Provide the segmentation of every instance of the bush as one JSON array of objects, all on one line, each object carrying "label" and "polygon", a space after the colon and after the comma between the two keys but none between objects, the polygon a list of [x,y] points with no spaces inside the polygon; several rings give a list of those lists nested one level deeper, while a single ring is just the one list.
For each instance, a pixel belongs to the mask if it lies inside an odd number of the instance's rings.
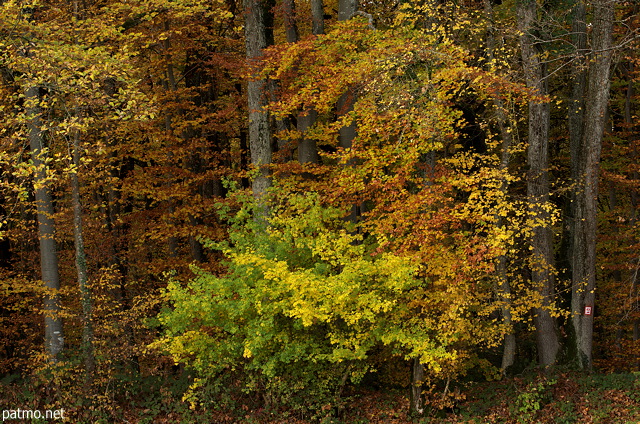
[{"label": "bush", "polygon": [[[268,223],[252,217],[253,204],[249,203],[233,218],[229,242],[224,244],[209,243],[208,247],[223,250],[228,260],[228,274],[219,277],[196,269],[197,277],[185,285],[173,280],[169,281],[165,294],[169,304],[159,316],[159,320],[166,330],[164,336],[154,344],[171,354],[176,363],[183,363],[194,369],[201,380],[194,384],[188,398],[195,401],[200,388],[212,385],[223,391],[235,390],[238,396],[260,397],[263,406],[273,408],[283,406],[303,412],[312,411],[318,419],[342,408],[342,392],[345,385],[357,383],[373,369],[372,352],[382,346],[392,355],[410,358],[419,357],[433,375],[453,375],[473,359],[464,349],[465,338],[455,331],[443,332],[438,316],[446,312],[449,320],[453,316],[447,308],[441,308],[442,293],[433,296],[434,285],[418,274],[419,265],[409,258],[380,250],[374,236],[363,237],[352,223],[345,221],[346,210],[322,205],[318,194],[283,193],[275,188],[272,199],[286,199],[270,202]],[[468,322],[464,306],[455,310]],[[237,376],[236,384],[228,384],[229,375]]]}]

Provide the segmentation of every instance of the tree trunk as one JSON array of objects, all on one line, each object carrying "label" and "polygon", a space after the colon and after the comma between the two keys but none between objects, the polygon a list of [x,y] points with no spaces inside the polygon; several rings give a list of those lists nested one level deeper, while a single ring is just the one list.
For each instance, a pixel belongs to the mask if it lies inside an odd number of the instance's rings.
[{"label": "tree trunk", "polygon": [[[498,296],[502,304],[501,311],[503,320],[506,330],[504,337],[503,354],[501,364],[501,371],[504,376],[515,362],[516,342],[511,310],[512,306],[511,289],[507,273],[507,259],[505,255],[501,255],[498,259],[497,268],[497,274],[499,281],[497,289]],[[506,116],[504,110],[504,102],[496,97],[493,101],[496,111],[496,118],[502,139],[500,168],[503,172],[507,172],[510,156],[510,149],[513,142]],[[484,0],[484,7],[485,15],[489,23],[487,31],[487,52],[489,67],[489,71],[493,71],[494,56],[496,44],[493,21],[494,17],[492,5],[490,0]],[[501,189],[505,197],[508,195],[508,186],[507,181],[503,179],[501,185]],[[501,227],[505,226],[503,217],[497,217],[497,225]]]},{"label": "tree trunk", "polygon": [[[570,102],[568,106],[568,127],[571,164],[571,181],[574,183],[578,181],[578,170],[579,166],[577,162],[580,153],[584,123],[584,116],[585,108],[584,99],[587,75],[586,71],[587,67],[585,54],[587,46],[586,6],[583,0],[578,0],[574,8],[572,27],[572,41],[575,52],[574,62],[572,68],[572,76],[573,84]],[[565,262],[569,269],[569,275],[572,275],[574,247],[574,239],[576,220],[577,190],[572,190],[568,209],[569,223],[568,234],[564,234],[567,240],[566,258]],[[570,356],[575,355],[575,336],[572,325],[569,334],[568,352]]]},{"label": "tree trunk", "polygon": [[317,119],[318,114],[315,110],[311,109],[307,111],[299,113],[297,121],[297,130],[302,134],[300,139],[298,142],[298,161],[303,164],[306,163],[319,163],[319,158],[316,140],[310,138],[304,133],[314,124]]},{"label": "tree trunk", "polygon": [[599,166],[605,122],[605,113],[609,96],[612,38],[614,15],[613,4],[608,0],[594,0],[591,52],[585,98],[584,128],[580,146],[574,153],[572,161],[576,168],[575,195],[575,208],[572,261],[572,323],[575,337],[576,359],[579,366],[590,371],[592,367],[592,345],[594,305],[596,282],[596,251],[597,205]]},{"label": "tree trunk", "polygon": [[356,12],[358,7],[358,0],[339,0],[338,5],[338,21],[344,21],[348,20],[352,18]]},{"label": "tree trunk", "polygon": [[296,21],[295,16],[295,4],[294,0],[283,0],[284,24],[285,25],[286,37],[288,43],[294,43],[298,41],[298,30]]},{"label": "tree trunk", "polygon": [[[498,264],[497,269],[499,281],[499,294],[502,304],[501,310],[504,324],[506,329],[504,340],[503,355],[501,363],[501,368],[503,375],[508,373],[509,368],[513,366],[515,362],[516,344],[516,337],[513,326],[512,313],[512,292],[507,271],[507,259],[506,255],[501,255],[498,259]],[[511,132],[509,131],[506,117],[504,113],[504,106],[501,100],[495,98],[494,103],[497,110],[497,117],[502,139],[503,140],[502,147],[500,168],[503,172],[507,172],[512,142]],[[501,190],[506,198],[508,195],[508,185],[506,180],[503,180]],[[498,221],[498,226],[504,226],[504,218],[500,217]]]},{"label": "tree trunk", "polygon": [[34,187],[37,213],[41,268],[42,280],[47,290],[44,300],[45,346],[51,360],[56,361],[63,350],[64,344],[64,337],[62,321],[60,317],[60,304],[59,291],[60,287],[57,249],[55,239],[55,227],[53,202],[47,177],[45,160],[46,152],[42,129],[39,87],[30,87],[26,93],[26,107],[28,135],[30,144],[31,156],[35,168],[34,177]]},{"label": "tree trunk", "polygon": [[412,365],[411,383],[410,400],[410,415],[416,416],[420,416],[424,414],[424,404],[422,396],[422,386],[424,379],[424,365],[419,358],[414,358]]},{"label": "tree trunk", "polygon": [[[555,319],[550,315],[549,307],[554,303],[554,276],[552,270],[553,257],[552,236],[550,225],[550,216],[547,206],[549,201],[548,144],[550,117],[550,106],[545,100],[531,100],[529,104],[528,157],[529,171],[527,177],[527,194],[531,219],[535,222],[532,231],[531,245],[532,249],[531,266],[532,283],[542,299],[542,306],[534,308],[534,320],[536,331],[539,363],[541,367],[554,366],[559,348],[559,342]],[[537,2],[530,0],[523,0],[518,3],[518,25],[521,32],[521,47],[523,64],[527,85],[535,90],[537,95],[548,95],[546,79],[547,75],[546,68],[540,59],[532,32],[537,22]]]},{"label": "tree trunk", "polygon": [[[630,61],[628,74],[629,80],[625,101],[625,123],[630,134],[629,140],[629,144],[631,148],[631,157],[633,163],[637,163],[638,154],[637,149],[638,137],[638,133],[633,131],[634,127],[632,109],[632,101],[635,96],[634,80],[632,76],[634,71],[634,64]],[[636,188],[632,188],[630,198],[631,209],[630,213],[629,226],[632,227],[636,224],[637,219],[638,199],[638,192]],[[638,271],[640,267],[640,258],[636,258],[637,264],[631,278],[631,301],[636,298],[636,303],[640,304],[637,300],[639,295],[638,283]],[[636,318],[633,322],[633,341],[640,340],[640,318]],[[637,166],[632,173],[632,179],[637,182],[640,178]]]},{"label": "tree trunk", "polygon": [[[586,40],[587,35],[586,16],[586,11],[584,2],[579,0],[575,7],[572,26],[572,40],[576,53],[576,58],[573,65],[572,76],[573,83],[571,100],[568,109],[568,125],[571,156],[576,158],[581,144],[584,119],[584,94],[586,83],[586,66],[584,54],[587,47]],[[577,179],[577,167],[572,163],[572,177],[574,181]]]},{"label": "tree trunk", "polygon": [[87,285],[88,279],[87,267],[84,242],[83,238],[82,207],[80,196],[80,190],[78,174],[80,165],[80,135],[78,130],[73,139],[73,158],[74,170],[71,174],[72,197],[73,209],[75,260],[82,307],[82,315],[83,331],[82,336],[84,363],[85,363],[86,381],[91,382],[95,368],[95,362],[93,340],[93,330],[91,321],[92,307],[92,303],[90,290]]},{"label": "tree trunk", "polygon": [[317,35],[320,34],[324,34],[324,6],[322,0],[311,0],[312,24],[312,33]]},{"label": "tree trunk", "polygon": [[[316,121],[318,114],[314,109],[299,112],[297,122],[297,130],[302,133],[301,138],[298,143],[298,161],[301,163],[319,163],[319,158],[316,140],[308,138],[305,133]],[[324,33],[324,9],[322,0],[313,0],[311,4],[312,10],[312,31],[314,35],[319,35]]]},{"label": "tree trunk", "polygon": [[[338,119],[352,112],[357,98],[357,97],[350,87],[346,92],[342,94],[338,101],[336,106]],[[339,139],[338,146],[346,150],[350,149],[357,134],[355,122],[350,122],[339,129]],[[357,0],[339,0],[339,4],[338,21],[344,21],[350,19],[354,16],[357,10],[358,4]],[[356,222],[360,208],[358,204],[352,206],[351,212],[347,218],[352,222]],[[355,164],[351,160],[350,165]]]},{"label": "tree trunk", "polygon": [[[356,94],[349,90],[343,94],[338,101],[337,110],[338,117],[341,117],[351,112],[356,101]],[[340,128],[339,135],[339,146],[345,149],[350,148],[356,136],[355,122]],[[340,0],[339,4],[338,21],[344,21],[353,17],[357,10],[358,4],[357,0]]]},{"label": "tree trunk", "polygon": [[[251,157],[251,164],[259,170],[252,183],[253,196],[258,199],[264,196],[270,184],[269,171],[268,167],[272,160],[271,136],[268,113],[264,110],[268,97],[268,87],[265,80],[253,75],[247,83],[248,106],[249,112],[249,145]],[[267,47],[265,24],[265,6],[262,0],[244,0],[245,14],[246,55],[250,64],[263,55],[263,49]]]},{"label": "tree trunk", "polygon": [[[175,92],[177,88],[176,80],[170,52],[170,39],[166,38],[163,43],[167,65],[165,76],[164,86],[165,90]],[[168,247],[169,255],[171,258],[175,258],[179,255],[178,250],[179,242],[178,237],[172,234],[168,239]],[[167,221],[172,227],[176,224],[173,218],[172,218],[175,212],[175,202],[172,198],[166,201],[167,211],[166,215],[168,216]],[[165,115],[165,129],[168,134],[173,134],[173,115],[168,111]],[[170,24],[169,20],[164,20],[164,30],[168,32],[170,29]],[[173,154],[170,150],[167,154],[168,161],[169,163],[173,162]],[[170,181],[174,181],[173,175],[169,174],[167,179]]]}]

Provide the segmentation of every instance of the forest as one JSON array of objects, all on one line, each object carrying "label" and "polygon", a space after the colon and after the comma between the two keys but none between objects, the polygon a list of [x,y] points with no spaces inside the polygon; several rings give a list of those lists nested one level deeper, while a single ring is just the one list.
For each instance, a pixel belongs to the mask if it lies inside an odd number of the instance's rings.
[{"label": "forest", "polygon": [[61,421],[79,423],[375,423],[484,422],[615,423],[640,421],[640,2],[627,0],[1,0],[0,15],[0,405],[7,410],[65,410]]}]

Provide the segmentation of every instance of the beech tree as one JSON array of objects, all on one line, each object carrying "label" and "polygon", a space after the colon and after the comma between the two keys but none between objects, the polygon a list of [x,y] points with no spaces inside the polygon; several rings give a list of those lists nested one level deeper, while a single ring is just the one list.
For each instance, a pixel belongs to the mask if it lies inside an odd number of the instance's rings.
[{"label": "beech tree", "polygon": [[609,1],[594,0],[592,4],[593,16],[590,51],[586,85],[584,95],[584,118],[580,144],[572,153],[571,163],[574,170],[576,190],[574,212],[572,264],[572,297],[571,306],[573,330],[575,334],[576,360],[580,367],[589,370],[593,367],[592,349],[593,343],[593,316],[596,285],[596,246],[599,167],[605,123],[605,113],[609,99],[610,73],[612,55],[614,12],[614,4]]},{"label": "beech tree", "polygon": [[[627,370],[637,368],[640,328],[638,254],[640,235],[638,224],[638,11],[636,4],[595,0],[560,3],[483,1],[461,3],[441,1],[272,0],[56,2],[45,0],[33,5],[8,0],[0,4],[0,284],[0,371],[7,394],[46,394],[37,406],[76,405],[71,422],[122,421],[139,392],[159,394],[164,404],[190,402],[206,415],[213,398],[216,408],[247,412],[267,408],[328,420],[347,411],[351,396],[376,385],[410,389],[409,410],[417,415],[454,405],[461,380],[520,373],[535,361],[541,370],[566,359],[586,369]],[[155,406],[142,412],[159,420]]]},{"label": "beech tree", "polygon": [[37,214],[40,251],[40,259],[42,280],[47,290],[44,297],[45,346],[52,360],[57,360],[64,347],[64,335],[60,311],[61,307],[59,294],[60,286],[60,280],[58,266],[58,259],[55,235],[54,209],[49,180],[47,173],[47,150],[44,137],[40,105],[40,87],[36,85],[28,88],[25,97],[27,103],[25,108],[32,160],[35,168],[34,179],[34,186]]},{"label": "beech tree", "polygon": [[[257,75],[255,69],[247,84],[247,93],[249,113],[249,146],[251,154],[251,163],[259,171],[252,183],[252,190],[256,198],[263,196],[270,184],[269,173],[269,166],[272,161],[271,132],[268,113],[265,109],[269,96],[267,82]],[[266,0],[244,0],[245,16],[245,28],[246,54],[250,67],[254,67],[258,59],[263,56],[264,50],[267,46],[267,38],[265,24],[265,15],[272,12],[268,9]]]},{"label": "beech tree", "polygon": [[521,45],[523,68],[527,85],[532,88],[538,97],[529,102],[528,133],[528,151],[527,160],[529,168],[527,179],[527,194],[530,207],[531,218],[535,223],[532,230],[531,243],[532,250],[531,265],[532,283],[540,295],[541,304],[535,308],[534,319],[536,329],[539,363],[543,366],[554,365],[560,348],[556,323],[551,311],[555,301],[553,243],[549,207],[549,156],[548,145],[549,141],[550,107],[548,99],[548,87],[546,66],[541,58],[544,39],[544,30],[539,28],[541,24],[538,17],[538,5],[535,1],[523,0],[518,3],[518,25],[521,32]]}]

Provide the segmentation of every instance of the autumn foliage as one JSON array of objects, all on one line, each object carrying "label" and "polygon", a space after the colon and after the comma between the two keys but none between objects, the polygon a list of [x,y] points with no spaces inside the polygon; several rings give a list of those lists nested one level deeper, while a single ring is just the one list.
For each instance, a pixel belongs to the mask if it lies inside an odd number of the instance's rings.
[{"label": "autumn foliage", "polygon": [[[532,22],[525,21],[521,2],[342,1],[285,0],[44,2],[4,1],[0,6],[0,223],[0,371],[5,409],[17,402],[35,408],[66,407],[73,422],[109,422],[147,419],[220,421],[277,414],[293,419],[332,420],[393,388],[411,398],[402,411],[437,416],[465,401],[463,384],[505,378],[537,366],[550,334],[561,346],[552,365],[631,373],[640,367],[638,175],[638,13],[633,3],[617,2],[613,8],[612,59],[607,109],[597,165],[597,232],[580,236],[577,218],[586,188],[576,152],[576,119],[583,116],[597,67],[605,63],[597,49],[605,7],[599,1],[539,4]],[[504,412],[530,423],[561,406],[550,400],[569,395],[577,410],[559,412],[587,418],[586,406],[564,373],[528,381],[514,380],[516,409]],[[548,110],[547,192],[533,199],[532,144],[536,110]],[[589,314],[576,302],[584,282],[577,282],[573,252],[584,239],[595,249],[595,302]],[[575,319],[593,320],[593,363],[579,355]],[[264,118],[260,158],[250,116]],[[549,235],[549,260],[538,255],[541,230]],[[605,395],[633,405],[623,388],[614,387]],[[267,48],[247,60],[247,50],[258,38]],[[546,92],[530,81],[535,62]],[[551,328],[542,331],[538,315],[548,316]],[[251,184],[263,178],[264,193]],[[536,48],[526,57],[528,39]],[[51,342],[64,341],[60,353]]]}]

